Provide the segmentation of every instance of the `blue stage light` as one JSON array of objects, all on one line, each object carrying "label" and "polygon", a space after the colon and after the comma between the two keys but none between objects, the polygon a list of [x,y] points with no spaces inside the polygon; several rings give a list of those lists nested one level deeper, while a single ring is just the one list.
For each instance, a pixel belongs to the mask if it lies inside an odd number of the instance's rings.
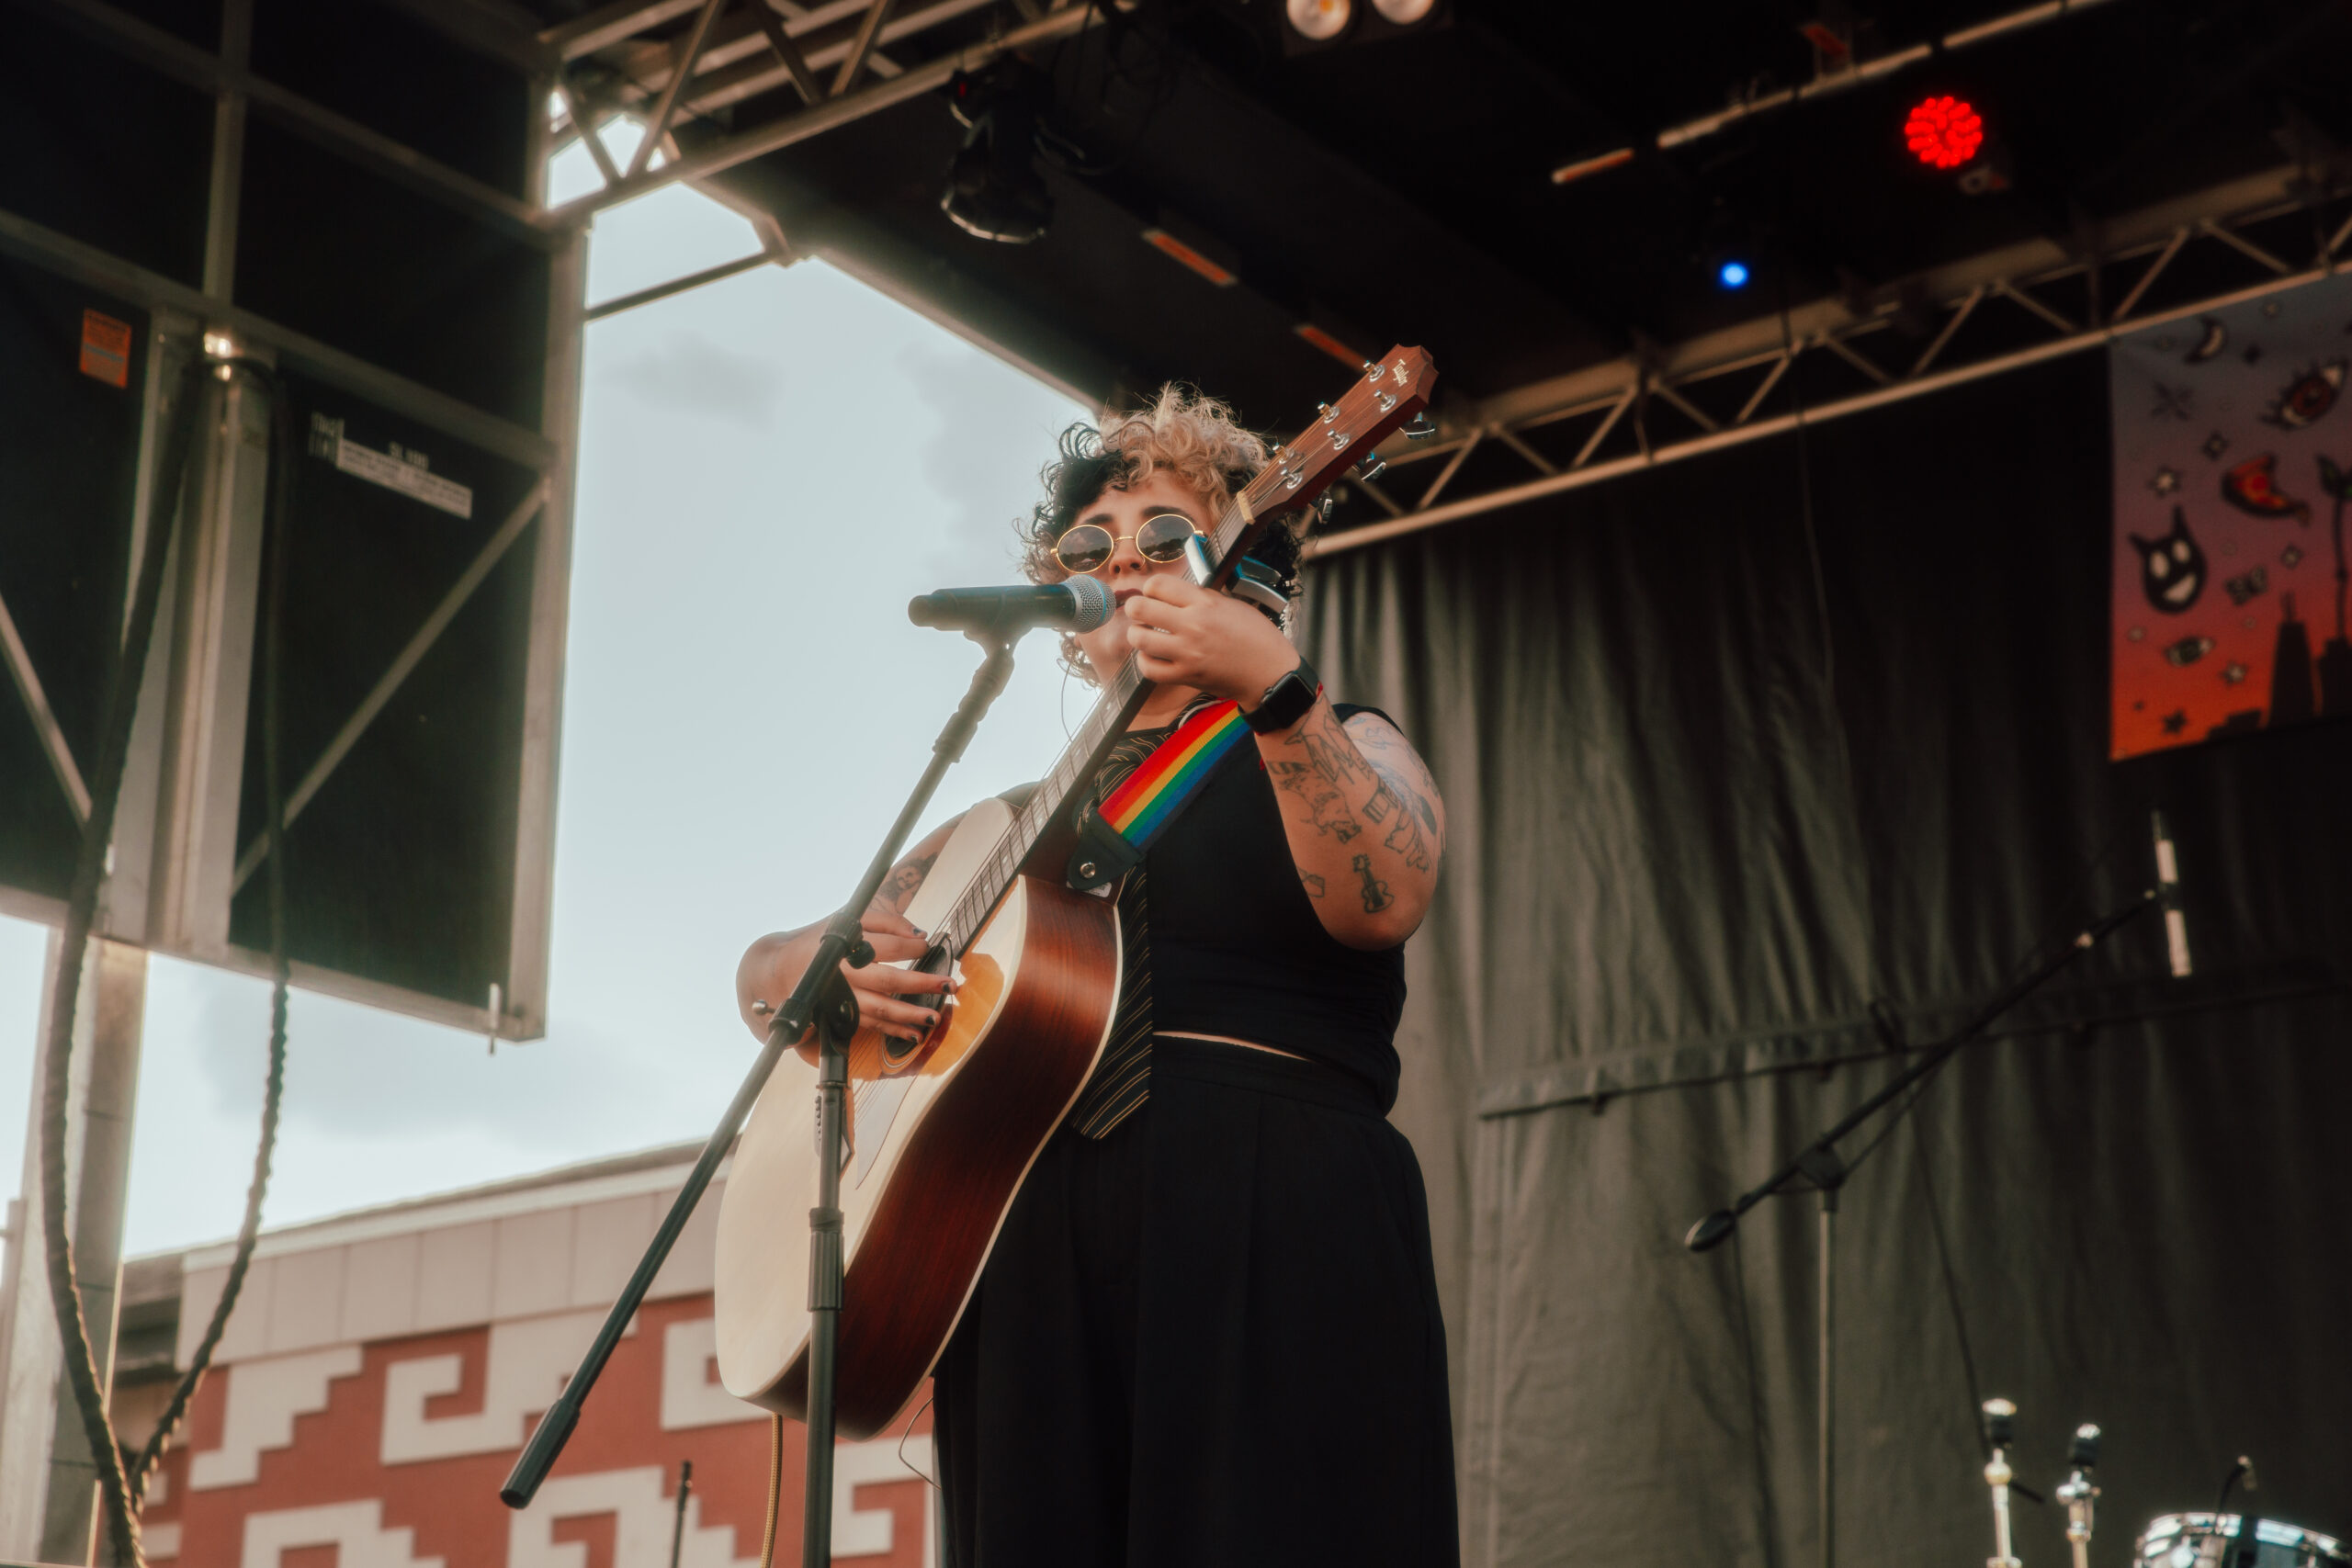
[{"label": "blue stage light", "polygon": [[1750,273],[1746,264],[1736,260],[1728,260],[1721,265],[1718,275],[1721,286],[1727,290],[1736,290],[1744,287],[1749,280]]}]

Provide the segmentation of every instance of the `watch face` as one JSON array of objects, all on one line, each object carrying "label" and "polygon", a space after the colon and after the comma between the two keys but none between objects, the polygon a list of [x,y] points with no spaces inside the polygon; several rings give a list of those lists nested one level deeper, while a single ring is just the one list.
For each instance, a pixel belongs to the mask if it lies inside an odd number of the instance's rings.
[{"label": "watch face", "polygon": [[1304,715],[1312,705],[1319,693],[1319,685],[1303,661],[1300,665],[1268,688],[1257,711],[1245,716],[1245,721],[1255,730],[1264,731],[1285,728]]}]

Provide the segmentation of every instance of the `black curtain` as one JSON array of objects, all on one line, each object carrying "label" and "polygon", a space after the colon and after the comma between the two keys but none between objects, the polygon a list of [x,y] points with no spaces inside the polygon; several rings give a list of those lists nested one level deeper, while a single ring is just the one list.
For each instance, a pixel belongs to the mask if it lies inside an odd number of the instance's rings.
[{"label": "black curtain", "polygon": [[[2260,1513],[2352,1537],[2352,1177],[2340,1128],[2352,1089],[2352,725],[2321,722],[2113,765],[2107,760],[2108,416],[2105,359],[2094,352],[1320,560],[1311,574],[1306,644],[1336,693],[1394,713],[1430,761],[1449,806],[1452,837],[1437,908],[1409,948],[1401,1124],[1430,1179],[1451,1341],[1468,1562],[1584,1562],[1595,1551],[1712,1565],[1815,1563],[1816,1210],[1810,1195],[1772,1200],[1716,1253],[1690,1255],[1680,1236],[1905,1066],[1872,1010],[1912,1046],[1937,1040],[2035,958],[2152,881],[2149,809],[2163,807],[2180,849],[2196,975],[2170,979],[2156,919],[2136,920],[1950,1065],[1882,1143],[1863,1133],[1837,1224],[1838,1560],[1979,1563],[1993,1548],[1962,1337],[1980,1393],[2020,1405],[2019,1479],[2048,1492],[2078,1421],[2108,1430],[2097,1561],[2115,1564],[2154,1515],[2209,1506],[2235,1455],[2257,1459]],[[2063,1508],[2020,1504],[2020,1556],[2063,1562]]]}]

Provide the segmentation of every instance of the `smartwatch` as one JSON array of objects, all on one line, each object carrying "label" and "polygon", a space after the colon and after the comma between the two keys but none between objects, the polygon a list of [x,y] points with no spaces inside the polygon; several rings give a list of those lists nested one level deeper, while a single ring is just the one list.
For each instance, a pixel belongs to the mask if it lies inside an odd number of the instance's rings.
[{"label": "smartwatch", "polygon": [[1304,716],[1322,694],[1322,686],[1313,668],[1302,659],[1297,665],[1266,689],[1256,709],[1241,715],[1246,727],[1254,733],[1264,734],[1284,730]]}]

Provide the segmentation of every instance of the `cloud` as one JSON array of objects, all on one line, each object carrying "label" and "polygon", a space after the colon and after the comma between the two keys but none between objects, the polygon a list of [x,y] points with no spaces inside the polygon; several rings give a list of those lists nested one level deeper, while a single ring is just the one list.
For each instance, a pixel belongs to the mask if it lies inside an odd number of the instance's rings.
[{"label": "cloud", "polygon": [[763,356],[735,352],[694,332],[676,333],[659,347],[617,366],[617,385],[639,399],[672,410],[710,415],[756,429],[764,429],[784,386],[781,368]]},{"label": "cloud", "polygon": [[990,356],[944,344],[908,344],[896,358],[922,409],[932,416],[933,428],[916,436],[924,479],[944,502],[940,547],[933,560],[937,568],[971,565],[1005,573],[1016,560],[1015,527],[1043,493],[1037,482],[1014,476],[1036,474],[1053,457],[1055,435],[1083,412],[1057,392],[1025,378]]}]

